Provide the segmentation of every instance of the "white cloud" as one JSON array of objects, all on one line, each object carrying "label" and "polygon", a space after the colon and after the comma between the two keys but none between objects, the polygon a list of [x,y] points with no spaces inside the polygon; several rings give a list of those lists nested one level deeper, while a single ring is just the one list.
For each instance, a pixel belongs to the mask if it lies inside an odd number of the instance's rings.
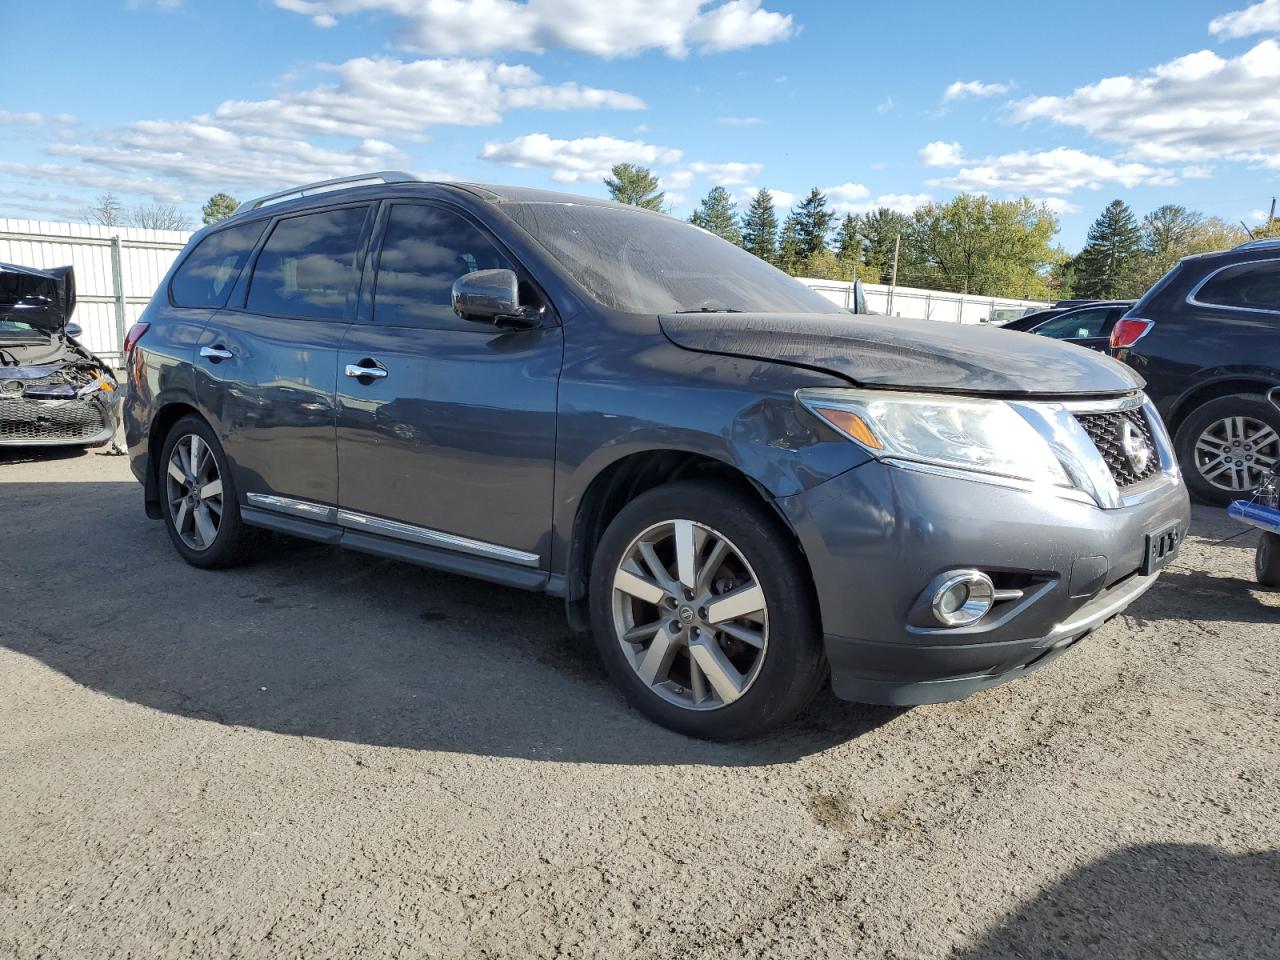
[{"label": "white cloud", "polygon": [[[788,191],[767,187],[780,217],[785,215],[786,210],[796,202],[797,195]],[[732,194],[733,201],[737,203],[740,210],[745,211],[760,188],[753,186],[746,186],[736,193]]]},{"label": "white cloud", "polygon": [[928,194],[881,194],[853,208],[848,212],[864,213],[885,207],[900,213],[909,214],[920,207],[932,202],[933,197]]},{"label": "white cloud", "polygon": [[60,113],[53,115],[48,115],[36,112],[13,112],[5,110],[0,110],[0,125],[47,126],[55,125],[72,126],[79,122],[75,116],[68,113]]},{"label": "white cloud", "polygon": [[870,192],[867,187],[861,184],[852,182],[846,182],[841,184],[822,188],[822,192],[826,197],[832,209],[838,213],[856,212],[862,207],[859,202],[868,197]]},{"label": "white cloud", "polygon": [[598,181],[609,175],[613,164],[628,162],[647,166],[678,163],[682,155],[681,150],[650,144],[636,140],[625,140],[607,136],[578,138],[570,140],[553,138],[544,133],[533,133],[504,142],[490,142],[485,144],[480,153],[481,158],[521,168],[540,167],[550,169],[554,180],[569,183]]},{"label": "white cloud", "polygon": [[707,163],[698,161],[688,165],[689,171],[702,177],[713,185],[730,186],[744,185],[750,183],[764,168],[761,163],[741,162]]},{"label": "white cloud", "polygon": [[1209,32],[1223,39],[1238,38],[1263,33],[1280,32],[1280,0],[1263,0],[1244,9],[1222,15],[1209,22]]},{"label": "white cloud", "polygon": [[1098,189],[1109,183],[1118,183],[1126,187],[1174,182],[1167,172],[1137,162],[1120,162],[1075,149],[1060,147],[1046,151],[1019,151],[971,162],[949,177],[927,181],[927,185],[969,192],[995,192],[1067,194],[1081,188]]},{"label": "white cloud", "polygon": [[893,96],[890,95],[876,107],[877,113],[885,114],[893,110],[895,104]]},{"label": "white cloud", "polygon": [[735,117],[727,117],[719,117],[719,123],[730,126],[752,126],[764,124],[766,122],[763,118],[755,116]]},{"label": "white cloud", "polygon": [[942,167],[957,166],[964,162],[963,152],[960,144],[956,142],[933,141],[919,151],[919,161],[926,166]]},{"label": "white cloud", "polygon": [[627,93],[581,86],[575,83],[546,84],[536,72],[525,66],[500,64],[488,60],[436,59],[405,61],[388,58],[356,58],[337,65],[320,67],[323,73],[334,76],[336,81],[269,100],[222,102],[214,112],[211,123],[274,136],[303,136],[311,134],[336,134],[355,137],[379,137],[395,132],[416,135],[431,124],[490,125],[500,121],[506,109],[644,109],[644,101]]},{"label": "white cloud", "polygon": [[276,0],[277,6],[311,17],[318,26],[333,27],[340,16],[368,12],[392,13],[406,21],[398,41],[406,48],[435,54],[492,53],[503,50],[538,52],[561,47],[607,57],[632,55],[657,48],[674,57],[684,57],[692,50],[707,53],[781,42],[794,32],[793,17],[763,9],[760,0],[612,0],[606,4],[589,0],[337,0]]},{"label": "white cloud", "polygon": [[1116,76],[1076,89],[1071,95],[1030,98],[1015,105],[1014,118],[1020,120],[1046,119],[1061,125],[1078,127],[1097,139],[1124,145],[1128,159],[1150,162],[1190,162],[1226,159],[1257,162],[1280,169],[1280,43],[1269,38],[1237,57],[1225,59],[1206,49],[1155,67],[1144,76]]},{"label": "white cloud", "polygon": [[1054,196],[1049,197],[1036,197],[1030,198],[1034,202],[1042,204],[1055,213],[1060,215],[1069,214],[1073,214],[1081,212],[1081,207],[1076,204],[1069,201],[1062,197]]},{"label": "white cloud", "polygon": [[948,102],[965,98],[983,98],[1007,93],[1010,88],[1010,84],[998,83],[984,83],[980,81],[957,81],[950,84],[943,93],[943,101]]}]

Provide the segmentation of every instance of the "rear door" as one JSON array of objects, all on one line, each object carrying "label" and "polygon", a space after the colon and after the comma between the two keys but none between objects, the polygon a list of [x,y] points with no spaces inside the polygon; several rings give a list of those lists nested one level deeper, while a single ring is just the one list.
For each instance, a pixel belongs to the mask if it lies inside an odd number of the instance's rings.
[{"label": "rear door", "polygon": [[339,353],[338,416],[339,501],[344,525],[421,544],[529,566],[543,565],[549,550],[558,380],[562,358],[561,327],[549,306],[540,326],[523,331],[461,320],[451,309],[453,280],[476,269],[514,269],[521,278],[522,303],[542,298],[530,279],[490,232],[456,209],[433,202],[399,201],[384,205],[370,322],[352,325]]},{"label": "rear door", "polygon": [[233,304],[210,318],[196,351],[197,392],[202,404],[214,418],[241,491],[249,500],[269,496],[333,506],[337,500],[337,467],[335,443],[335,392],[338,348],[354,313],[360,264],[369,243],[373,206],[365,202],[279,217],[270,224],[250,275],[231,297]]}]

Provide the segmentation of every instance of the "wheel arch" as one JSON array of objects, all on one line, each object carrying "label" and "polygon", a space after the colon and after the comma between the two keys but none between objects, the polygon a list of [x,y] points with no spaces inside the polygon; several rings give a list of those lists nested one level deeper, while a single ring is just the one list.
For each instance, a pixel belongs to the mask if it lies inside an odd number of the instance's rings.
[{"label": "wheel arch", "polygon": [[811,584],[812,574],[798,538],[766,489],[736,466],[705,454],[683,450],[658,448],[631,453],[614,460],[598,472],[585,489],[573,519],[572,529],[566,539],[565,588],[566,611],[571,629],[585,632],[590,626],[588,599],[590,573],[596,549],[608,525],[623,507],[641,494],[660,486],[686,479],[714,479],[768,506],[792,539]]},{"label": "wheel arch", "polygon": [[1204,404],[1219,398],[1242,393],[1264,395],[1271,389],[1280,384],[1280,375],[1271,375],[1260,373],[1235,373],[1200,382],[1183,393],[1171,406],[1166,425],[1171,435],[1175,435],[1191,413]]}]

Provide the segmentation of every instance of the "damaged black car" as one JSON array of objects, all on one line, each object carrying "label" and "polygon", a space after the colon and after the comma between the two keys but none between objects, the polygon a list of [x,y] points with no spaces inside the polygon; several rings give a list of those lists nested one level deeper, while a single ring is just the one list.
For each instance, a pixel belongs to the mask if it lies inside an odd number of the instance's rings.
[{"label": "damaged black car", "polygon": [[110,367],[75,341],[80,329],[70,321],[76,300],[73,270],[70,266],[44,270],[0,263],[0,445],[100,446],[115,442],[122,391]]}]

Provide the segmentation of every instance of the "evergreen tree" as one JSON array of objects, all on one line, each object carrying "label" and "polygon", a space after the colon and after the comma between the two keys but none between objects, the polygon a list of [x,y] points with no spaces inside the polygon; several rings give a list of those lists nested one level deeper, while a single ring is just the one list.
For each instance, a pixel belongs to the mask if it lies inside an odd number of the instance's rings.
[{"label": "evergreen tree", "polygon": [[233,214],[239,205],[235,198],[224,192],[220,192],[213,195],[202,207],[202,222],[207,225],[215,223],[225,219]]},{"label": "evergreen tree", "polygon": [[1085,246],[1076,260],[1075,294],[1080,297],[1103,299],[1119,299],[1140,293],[1142,284],[1139,274],[1142,263],[1142,233],[1129,206],[1118,199],[1110,203],[1090,228]]},{"label": "evergreen tree", "polygon": [[665,195],[659,188],[658,178],[646,167],[625,163],[618,163],[611,168],[612,178],[605,178],[604,183],[613,199],[621,203],[635,205],[649,210],[662,211]]},{"label": "evergreen tree", "polygon": [[716,234],[734,244],[741,245],[743,238],[737,222],[737,205],[732,199],[727,189],[721,186],[716,186],[711,189],[690,218],[690,223]]},{"label": "evergreen tree", "polygon": [[827,237],[835,216],[834,212],[827,210],[825,196],[815,186],[794,212],[798,220],[799,254],[801,260],[807,260],[816,254],[827,250]]},{"label": "evergreen tree", "polygon": [[881,207],[864,215],[860,220],[859,227],[864,243],[863,262],[873,270],[878,279],[887,279],[892,265],[895,243],[899,235],[906,233],[910,220],[907,216],[885,207]]},{"label": "evergreen tree", "polygon": [[807,258],[802,254],[801,239],[802,228],[800,217],[794,209],[788,213],[780,234],[776,266],[792,275],[797,275],[800,267]]},{"label": "evergreen tree", "polygon": [[836,254],[838,259],[843,263],[848,264],[851,268],[862,261],[862,242],[859,233],[859,227],[858,218],[851,214],[846,214],[839,226],[835,236]]},{"label": "evergreen tree", "polygon": [[744,248],[768,263],[777,263],[777,244],[778,222],[772,195],[767,189],[760,189],[753,198],[742,222],[742,240]]}]

